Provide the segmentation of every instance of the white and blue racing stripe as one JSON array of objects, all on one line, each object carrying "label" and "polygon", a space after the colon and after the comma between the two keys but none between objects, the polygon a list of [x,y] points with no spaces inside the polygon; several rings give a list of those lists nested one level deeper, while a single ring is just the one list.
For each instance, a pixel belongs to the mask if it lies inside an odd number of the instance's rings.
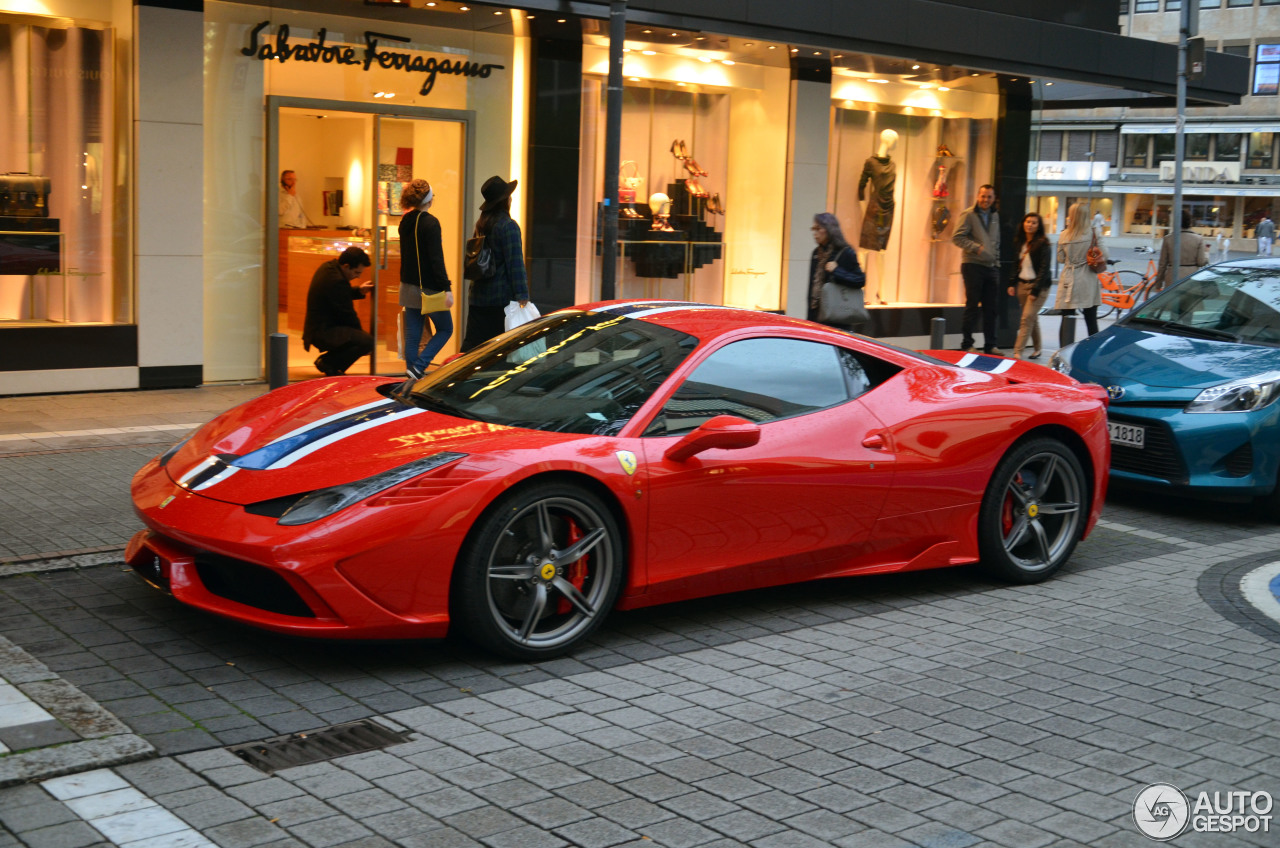
[{"label": "white and blue racing stripe", "polygon": [[1003,373],[1013,367],[1015,361],[1010,359],[970,353],[959,359],[955,365],[975,370],[995,374]]},{"label": "white and blue racing stripe", "polygon": [[380,401],[327,417],[283,436],[269,444],[234,460],[230,464],[238,468],[268,470],[285,467],[323,447],[380,425],[426,411],[415,407],[407,407],[397,401]]}]

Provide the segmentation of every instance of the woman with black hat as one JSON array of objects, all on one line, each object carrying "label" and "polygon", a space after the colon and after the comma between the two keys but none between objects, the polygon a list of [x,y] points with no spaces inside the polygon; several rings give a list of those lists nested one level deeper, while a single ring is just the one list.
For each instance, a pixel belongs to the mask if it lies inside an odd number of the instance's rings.
[{"label": "woman with black hat", "polygon": [[517,185],[517,179],[507,182],[497,175],[485,181],[481,189],[484,200],[475,233],[485,237],[485,244],[496,260],[496,271],[491,278],[471,283],[466,331],[462,344],[462,352],[469,351],[505,331],[505,308],[510,301],[518,301],[522,307],[528,304],[529,296],[520,227],[510,216],[511,196]]}]

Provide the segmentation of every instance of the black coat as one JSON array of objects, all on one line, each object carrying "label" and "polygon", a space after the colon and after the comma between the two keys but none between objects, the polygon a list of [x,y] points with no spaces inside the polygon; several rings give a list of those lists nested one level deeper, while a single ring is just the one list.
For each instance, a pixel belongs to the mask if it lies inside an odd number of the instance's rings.
[{"label": "black coat", "polygon": [[[1040,246],[1030,253],[1030,257],[1035,276],[1033,283],[1033,296],[1037,296],[1051,287],[1051,262],[1052,252],[1050,242],[1046,239]],[[1023,282],[1020,277],[1021,269],[1021,246],[1019,246],[1017,256],[1013,264],[1013,270],[1011,284],[1016,287],[1019,283]]]},{"label": "black coat", "polygon": [[337,259],[325,261],[315,272],[308,291],[303,340],[307,350],[312,344],[325,349],[324,341],[328,330],[338,327],[347,327],[363,331],[360,319],[354,307],[354,301],[365,297],[365,292],[352,286],[343,274]]},{"label": "black coat", "polygon": [[[837,252],[836,261],[839,269],[848,273],[840,275],[844,279],[834,279],[834,272],[824,272],[824,282],[833,281],[854,288],[863,288],[865,284],[865,274],[861,268],[854,248],[850,246]],[[815,248],[812,254],[809,269],[809,285],[812,286],[817,267],[820,248]],[[818,321],[818,309],[814,307],[810,297],[810,302],[807,318],[814,321]]]},{"label": "black coat", "polygon": [[430,291],[438,292],[452,289],[448,276],[442,246],[441,227],[437,218],[425,211],[411,210],[403,215],[398,227],[401,257],[400,276],[401,283],[419,286]]}]

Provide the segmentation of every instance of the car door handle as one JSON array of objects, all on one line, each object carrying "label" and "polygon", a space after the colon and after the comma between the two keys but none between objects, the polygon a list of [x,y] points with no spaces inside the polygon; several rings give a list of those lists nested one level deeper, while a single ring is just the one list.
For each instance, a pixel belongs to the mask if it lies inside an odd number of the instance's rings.
[{"label": "car door handle", "polygon": [[865,437],[862,441],[862,446],[869,449],[882,450],[886,450],[886,444],[883,435],[879,433],[874,433]]}]

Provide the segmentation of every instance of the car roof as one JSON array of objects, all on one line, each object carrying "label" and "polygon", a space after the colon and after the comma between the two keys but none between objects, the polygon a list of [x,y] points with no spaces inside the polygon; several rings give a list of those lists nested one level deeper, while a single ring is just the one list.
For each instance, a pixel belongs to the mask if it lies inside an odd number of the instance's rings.
[{"label": "car roof", "polygon": [[1247,272],[1260,273],[1275,273],[1280,272],[1280,257],[1264,257],[1262,258],[1252,258],[1228,260],[1208,266],[1219,270],[1236,269]]},{"label": "car roof", "polygon": [[581,305],[571,309],[626,317],[653,323],[701,338],[747,328],[800,328],[828,332],[834,335],[846,335],[812,322],[776,313],[735,307],[673,300],[614,300]]}]

